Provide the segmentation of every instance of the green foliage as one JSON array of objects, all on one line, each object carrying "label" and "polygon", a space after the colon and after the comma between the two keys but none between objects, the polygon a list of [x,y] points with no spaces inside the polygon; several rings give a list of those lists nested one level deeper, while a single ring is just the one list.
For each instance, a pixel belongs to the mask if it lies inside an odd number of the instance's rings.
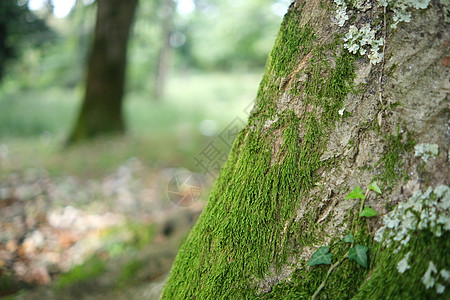
[{"label": "green foliage", "polygon": [[331,264],[332,253],[329,253],[329,247],[321,247],[317,250],[316,250],[307,264],[308,266],[312,266],[322,264]]},{"label": "green foliage", "polygon": [[[3,86],[11,86],[15,89],[21,90],[34,89],[39,90],[58,87],[65,88],[75,88],[84,77],[84,69],[91,33],[95,23],[95,5],[86,6],[78,2],[70,17],[53,22],[49,6],[35,14],[30,12],[27,16],[17,17],[14,26],[14,33],[23,31],[23,26],[28,27],[27,31],[22,33],[11,42],[17,50],[17,58],[13,63],[8,64],[8,71],[5,75]],[[28,5],[17,5],[17,1],[6,0],[13,3],[21,10],[27,10]]]},{"label": "green foliage", "polygon": [[350,233],[345,236],[344,237],[343,241],[347,243],[353,243],[354,241],[354,239],[353,234]]},{"label": "green foliage", "polygon": [[55,38],[55,33],[46,25],[45,21],[41,19],[35,14],[29,10],[27,4],[18,5],[17,1],[13,0],[2,0],[0,4],[0,81],[1,81],[5,72],[7,60],[16,59],[23,52],[25,47],[37,47]]},{"label": "green foliage", "polygon": [[367,206],[360,212],[359,216],[362,217],[372,217],[377,215],[377,212],[371,208]]},{"label": "green foliage", "polygon": [[[172,28],[172,36],[181,36],[186,40],[184,44],[172,45],[168,70],[183,71],[190,70],[237,71],[259,70],[264,67],[269,52],[274,41],[281,17],[272,10],[273,0],[252,0],[236,3],[226,1],[208,0],[196,5],[194,12],[186,15],[175,12]],[[81,87],[95,23],[96,5],[86,5],[78,1],[70,15],[54,22],[49,11],[39,11],[47,18],[41,18],[29,11],[26,5],[18,5],[16,0],[3,0],[0,5],[0,25],[4,21],[8,23],[8,35],[1,35],[0,40],[7,37],[7,46],[19,49],[17,63],[8,67],[5,80],[21,89],[30,88],[51,88],[58,86],[65,88]],[[135,24],[131,33],[128,47],[127,90],[144,91],[148,94],[153,85],[148,83],[154,79],[159,58],[159,51],[166,38],[162,36],[161,22],[166,1],[141,1],[135,16]],[[49,27],[60,35],[57,39],[42,27]],[[2,47],[0,41],[0,65],[3,65]],[[278,2],[287,7],[289,0],[279,0]]]},{"label": "green foliage", "polygon": [[369,186],[368,188],[374,191],[379,194],[381,194],[382,193],[380,188],[378,186],[376,182],[372,182]]},{"label": "green foliage", "polygon": [[[352,233],[348,233],[343,240],[346,243],[351,243],[350,248],[342,258],[341,258],[333,265],[329,269],[326,276],[313,294],[312,299],[315,299],[317,296],[326,285],[328,278],[345,259],[349,258],[355,261],[364,268],[367,268],[368,264],[367,255],[368,247],[358,244],[353,247],[355,239]],[[357,235],[357,239],[359,239],[360,232],[357,232],[359,217],[372,217],[377,215],[377,212],[369,207],[363,208],[364,202],[370,190],[372,190],[377,193],[382,193],[376,182],[372,182],[368,187],[365,195],[360,187],[356,186],[346,197],[345,199],[361,199],[361,203],[358,218],[354,220],[352,228],[354,234]],[[328,253],[329,249],[328,247],[322,247],[314,253],[310,261],[312,261],[316,264],[323,263],[324,260],[323,256]],[[329,253],[330,259],[330,265],[331,263],[331,253]]]},{"label": "green foliage", "polygon": [[[235,2],[215,0],[208,0],[198,5],[197,11],[190,16],[185,16],[179,19],[189,18],[189,22],[182,20],[176,23],[178,30],[186,35],[188,41],[178,50],[179,58],[198,68],[209,69],[215,68],[226,69],[242,69],[260,67],[264,67],[269,51],[273,44],[281,18],[272,11],[273,0],[252,0]],[[288,1],[278,1],[287,4]]]},{"label": "green foliage", "polygon": [[350,248],[348,252],[348,257],[353,260],[355,261],[362,266],[362,267],[367,268],[367,257],[366,252],[368,251],[368,247],[356,244],[354,248]]},{"label": "green foliage", "polygon": [[356,186],[353,191],[348,194],[345,198],[346,199],[365,199],[365,196],[363,192],[359,186]]}]

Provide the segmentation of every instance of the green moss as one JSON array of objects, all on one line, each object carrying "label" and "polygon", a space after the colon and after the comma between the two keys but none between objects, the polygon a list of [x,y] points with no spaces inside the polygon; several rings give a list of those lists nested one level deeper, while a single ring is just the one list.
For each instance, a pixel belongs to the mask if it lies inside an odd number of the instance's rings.
[{"label": "green moss", "polygon": [[[336,47],[340,44],[339,40],[335,40],[333,44],[317,46],[313,51],[310,63],[303,72],[296,74],[297,80],[296,86],[290,90],[290,94],[303,98],[303,102],[307,104],[311,103],[318,107],[320,107],[324,110],[322,123],[327,124],[332,124],[341,117],[338,112],[343,106],[343,101],[348,94],[356,92],[352,81],[356,78],[354,64],[355,56],[345,51],[341,51],[339,55],[335,55]],[[334,55],[335,64],[336,66],[332,68],[328,58],[330,55]],[[307,80],[303,82],[299,78],[306,73]]]},{"label": "green moss", "polygon": [[270,67],[268,70],[273,72],[274,77],[279,77],[288,76],[294,69],[297,64],[292,63],[292,58],[300,58],[311,51],[313,46],[312,41],[316,39],[313,29],[309,24],[302,26],[300,26],[301,13],[291,9],[281,25],[280,31],[274,47],[269,57],[268,63]]},{"label": "green moss", "polygon": [[389,103],[387,107],[387,110],[391,110],[402,105],[402,103],[398,101],[398,102]]},{"label": "green moss", "polygon": [[[248,126],[239,134],[228,159],[222,170],[210,197],[209,202],[178,254],[162,295],[162,299],[251,299],[257,297],[257,280],[277,274],[282,266],[288,263],[288,258],[304,246],[319,243],[325,238],[315,222],[320,212],[315,202],[322,198],[323,191],[311,196],[311,190],[319,179],[317,171],[328,167],[330,163],[319,160],[327,143],[327,133],[340,117],[338,113],[347,94],[352,91],[355,74],[353,63],[354,58],[346,51],[340,51],[336,39],[332,44],[322,46],[309,57],[314,56],[314,61],[309,69],[312,74],[302,86],[283,86],[283,82],[297,75],[295,69],[303,58],[313,50],[314,33],[309,25],[299,26],[301,12],[291,9],[286,16],[274,49],[271,53],[256,101],[257,109],[250,117]],[[299,115],[287,110],[277,111],[276,102],[288,87],[293,88],[292,95],[307,95],[300,100],[317,108]],[[295,290],[302,294],[310,295],[314,292],[328,268],[318,267],[297,275],[306,277],[295,281],[302,282],[305,289]],[[301,220],[296,220],[296,210],[303,201],[306,206],[305,213]],[[276,120],[268,131],[263,125],[267,119]],[[330,58],[336,61],[330,64]]]},{"label": "green moss", "polygon": [[[222,171],[230,176],[221,175],[210,197],[210,202],[180,251],[171,274],[164,296],[170,299],[191,298],[195,296],[199,298],[246,297],[251,296],[250,283],[252,277],[263,277],[272,263],[278,266],[286,261],[284,250],[283,227],[275,226],[282,220],[292,219],[294,211],[293,209],[311,180],[311,175],[306,172],[302,174],[298,164],[300,151],[298,141],[298,120],[291,114],[287,114],[284,120],[280,120],[285,128],[283,138],[284,142],[278,156],[278,163],[271,165],[271,149],[264,139],[260,138],[261,132],[243,131],[241,135],[246,134],[239,157],[232,155]],[[171,280],[178,283],[176,288],[170,286]],[[191,281],[180,281],[179,278],[189,278]],[[294,182],[297,177],[300,181]]]},{"label": "green moss", "polygon": [[[447,285],[444,294],[436,294],[435,288],[426,289],[421,278],[426,271],[430,261],[434,261],[439,271],[443,268],[450,271],[450,257],[448,251],[450,248],[450,233],[447,231],[439,238],[434,237],[432,233],[428,231],[416,231],[410,240],[407,247],[403,247],[398,253],[394,253],[395,245],[386,250],[379,242],[373,248],[375,263],[371,275],[363,285],[359,288],[358,293],[353,299],[413,299],[449,299],[450,295],[450,290]],[[411,267],[402,274],[397,271],[397,264],[410,250],[411,252],[408,263]]]},{"label": "green moss", "polygon": [[398,66],[395,62],[389,67],[389,68],[387,72],[386,71],[386,76],[393,76],[393,75],[396,70]]},{"label": "green moss", "polygon": [[[278,36],[273,49],[269,55],[264,76],[258,91],[257,104],[258,109],[257,114],[263,120],[271,118],[276,112],[276,96],[280,88],[283,88],[283,84],[288,82],[291,75],[298,62],[313,49],[313,42],[316,38],[312,28],[309,24],[300,26],[301,14],[301,9],[297,10],[290,9],[283,20]],[[249,122],[252,124],[253,120]]]},{"label": "green moss", "polygon": [[336,268],[330,276],[326,283],[325,288],[319,293],[319,298],[336,299],[350,299],[354,295],[355,295],[360,285],[364,280],[367,270],[362,267],[352,260],[346,259]]},{"label": "green moss", "polygon": [[[263,297],[265,299],[310,299],[319,286],[322,281],[325,277],[329,267],[328,265],[321,265],[312,267],[302,266],[303,270],[299,269],[293,274],[289,282],[287,281],[281,282],[274,286],[271,292]],[[364,279],[367,271],[361,267],[356,265],[354,261],[346,259],[330,275],[324,288],[319,295],[319,299],[348,299],[357,293],[358,287]]]},{"label": "green moss", "polygon": [[[306,266],[306,262],[302,262],[302,266],[295,271],[289,281],[278,282],[269,294],[264,295],[263,299],[310,299],[325,278],[330,265],[320,265],[310,267]],[[324,288],[319,294],[319,299],[349,299],[357,293],[359,287],[364,281],[369,269],[364,269],[354,261],[346,258],[333,271],[327,280]],[[332,264],[344,258],[351,246],[351,243],[346,243],[337,238],[332,238],[329,245],[330,251],[333,255],[332,260]],[[366,219],[364,218],[358,220],[358,228],[354,234],[355,244],[365,245],[372,248],[371,236],[366,223]],[[357,208],[349,211],[345,223],[352,223],[352,219]],[[369,250],[368,257],[369,265],[371,265],[371,250]]]},{"label": "green moss", "polygon": [[374,179],[381,184],[383,189],[392,188],[395,183],[398,179],[407,179],[407,174],[403,167],[403,160],[405,155],[413,150],[415,142],[410,132],[403,133],[397,130],[397,135],[388,135],[385,139],[387,146],[383,155],[377,164],[379,168],[379,174]]},{"label": "green moss", "polygon": [[[374,240],[380,241],[373,246],[374,258],[371,275],[359,289],[356,299],[449,299],[450,293],[448,286],[448,279],[440,271],[445,270],[450,270],[450,254],[448,250],[450,246],[450,232],[447,224],[449,217],[448,201],[450,196],[448,186],[441,185],[434,188],[430,187],[423,193],[417,189],[408,200],[400,203],[384,218],[383,226],[376,232]],[[443,294],[437,294],[438,286],[445,289]],[[430,265],[434,271],[425,276]]]}]

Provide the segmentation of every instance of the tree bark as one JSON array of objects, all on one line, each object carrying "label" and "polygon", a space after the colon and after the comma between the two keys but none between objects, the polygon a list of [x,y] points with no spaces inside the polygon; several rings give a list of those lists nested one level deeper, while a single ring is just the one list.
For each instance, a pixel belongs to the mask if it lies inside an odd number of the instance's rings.
[{"label": "tree bark", "polygon": [[[450,268],[450,194],[448,186],[448,162],[450,138],[448,131],[449,102],[448,37],[444,6],[438,1],[431,1],[425,10],[411,9],[411,21],[400,23],[393,29],[393,7],[376,6],[374,1],[366,1],[367,6],[357,10],[347,1],[349,19],[340,27],[335,20],[336,8],[333,2],[297,0],[289,7],[270,56],[247,127],[240,132],[210,196],[208,204],[178,254],[162,294],[163,299],[338,299],[448,299],[450,290],[448,272]],[[372,65],[367,55],[353,54],[344,45],[343,36],[352,30],[351,26],[361,29],[368,24],[375,30],[375,38],[385,37],[385,49],[379,48],[382,60]],[[307,265],[320,246],[331,253],[331,260],[318,265]],[[359,217],[361,210],[365,205],[378,212],[376,217]],[[357,186],[368,193],[363,196],[347,195]],[[367,188],[375,181],[381,188],[381,194]],[[367,266],[362,268],[365,253]]]},{"label": "tree bark", "polygon": [[97,17],[94,40],[88,66],[85,97],[76,123],[68,142],[72,143],[101,134],[119,132],[123,132],[125,128],[122,113],[122,101],[124,93],[126,66],[126,52],[129,33],[138,0],[123,1],[117,0],[97,0]]}]

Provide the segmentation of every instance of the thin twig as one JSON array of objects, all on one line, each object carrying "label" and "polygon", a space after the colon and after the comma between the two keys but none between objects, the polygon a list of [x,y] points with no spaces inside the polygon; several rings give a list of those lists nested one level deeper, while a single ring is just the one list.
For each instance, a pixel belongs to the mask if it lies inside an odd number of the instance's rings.
[{"label": "thin twig", "polygon": [[331,266],[330,267],[327,273],[325,278],[318,288],[317,289],[311,298],[311,300],[317,299],[316,298],[320,292],[325,286],[327,280],[329,276],[332,272],[341,262],[347,258],[348,254],[348,251],[341,259]]},{"label": "thin twig", "polygon": [[381,104],[383,104],[382,91],[383,93],[382,85],[383,73],[385,62],[385,56],[386,40],[386,36],[387,32],[386,27],[386,6],[383,6],[383,40],[382,59],[381,72],[379,78],[379,100]]}]

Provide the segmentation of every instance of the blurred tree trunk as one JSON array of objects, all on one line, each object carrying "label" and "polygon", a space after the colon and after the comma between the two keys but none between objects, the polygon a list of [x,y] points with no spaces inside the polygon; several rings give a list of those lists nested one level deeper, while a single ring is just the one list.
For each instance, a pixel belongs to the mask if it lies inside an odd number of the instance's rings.
[{"label": "blurred tree trunk", "polygon": [[[450,142],[448,130],[449,105],[448,32],[443,6],[437,1],[431,1],[429,7],[423,10],[412,9],[411,23],[399,23],[396,29],[384,24],[383,7],[371,6],[356,10],[347,1],[349,18],[341,27],[333,21],[337,8],[331,2],[296,0],[286,14],[268,62],[248,124],[239,134],[210,196],[208,204],[179,252],[163,291],[162,299],[370,299],[450,299],[450,203],[448,154]],[[343,35],[360,28],[377,28],[375,38],[386,36],[385,60],[371,65],[367,54],[377,56],[367,48],[375,46],[363,45],[364,55],[350,53],[344,46]],[[374,181],[381,187],[382,195],[370,190],[362,205],[358,195],[346,197],[357,185],[364,190]],[[379,214],[372,218],[359,217],[362,206],[369,206]],[[321,247],[323,252],[320,265],[307,265],[315,252]],[[392,22],[392,8],[388,7],[387,22]]]},{"label": "blurred tree trunk", "polygon": [[163,96],[167,74],[168,69],[170,64],[171,54],[170,36],[172,35],[175,7],[175,2],[172,0],[166,0],[162,2],[161,17],[161,26],[162,38],[163,42],[158,56],[158,65],[156,71],[155,81],[154,96],[155,99],[158,100]]},{"label": "blurred tree trunk", "polygon": [[85,96],[79,115],[68,142],[72,143],[104,133],[124,132],[124,123],[122,113],[122,101],[124,93],[126,66],[126,52],[129,33],[138,0],[123,1],[119,0],[97,0],[97,17],[94,40],[88,66]]}]

